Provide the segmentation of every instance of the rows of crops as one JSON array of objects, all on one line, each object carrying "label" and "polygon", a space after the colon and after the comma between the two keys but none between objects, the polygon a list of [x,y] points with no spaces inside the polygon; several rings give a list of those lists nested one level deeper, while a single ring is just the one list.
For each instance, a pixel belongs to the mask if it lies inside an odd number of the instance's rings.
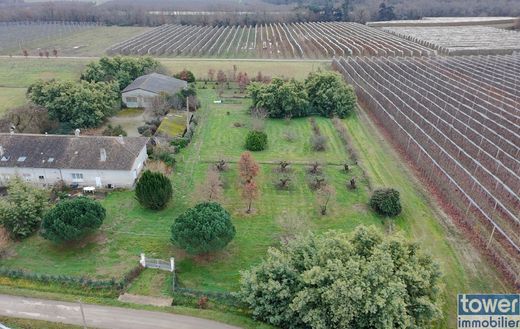
[{"label": "rows of crops", "polygon": [[383,30],[403,38],[432,48],[437,50],[439,54],[452,55],[474,55],[511,54],[516,51],[520,51],[520,32],[516,31],[502,29],[486,26],[460,26],[438,27],[425,27],[421,26],[407,27],[384,27]]},{"label": "rows of crops", "polygon": [[354,85],[361,103],[385,129],[393,140],[424,175],[429,182],[436,186],[450,206],[460,211],[460,222],[493,257],[497,264],[515,281],[520,270],[520,80],[520,55],[505,56],[420,57],[406,58],[360,57],[334,60],[333,66],[344,75],[347,81]]},{"label": "rows of crops", "polygon": [[331,58],[335,56],[360,56],[364,55],[379,56],[400,56],[431,55],[435,52],[429,48],[370,27],[354,23],[330,22],[313,22],[288,24],[284,23],[249,26],[233,26],[219,27],[203,26],[163,25],[151,31],[115,45],[109,50],[110,54],[169,56],[211,57],[236,58]]},{"label": "rows of crops", "polygon": [[36,41],[54,40],[55,39],[66,36],[79,31],[94,27],[96,25],[92,23],[68,22],[0,22],[0,53],[4,53],[13,52],[17,54],[30,43]]}]

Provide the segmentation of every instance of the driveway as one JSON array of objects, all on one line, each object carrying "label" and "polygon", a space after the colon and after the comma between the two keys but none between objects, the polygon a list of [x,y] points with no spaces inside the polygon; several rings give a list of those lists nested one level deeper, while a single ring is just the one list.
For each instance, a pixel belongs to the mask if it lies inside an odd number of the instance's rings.
[{"label": "driveway", "polygon": [[[222,324],[218,322],[187,316],[158,312],[147,311],[89,304],[83,304],[83,309],[88,327],[112,329],[144,329],[148,328],[161,329],[238,329],[238,327]],[[81,310],[78,303],[73,303],[47,300],[5,295],[0,295],[0,315],[11,317],[41,320],[52,322],[58,322],[76,325],[83,325]]]}]

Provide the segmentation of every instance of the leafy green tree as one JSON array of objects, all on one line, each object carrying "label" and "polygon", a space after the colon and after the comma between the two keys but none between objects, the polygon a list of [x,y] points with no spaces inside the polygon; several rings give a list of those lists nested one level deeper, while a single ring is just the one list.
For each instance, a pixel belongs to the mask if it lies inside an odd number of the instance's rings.
[{"label": "leafy green tree", "polygon": [[309,74],[309,75],[305,82],[305,86],[308,94],[311,111],[315,112],[322,116],[329,117],[337,116],[343,118],[355,110],[357,101],[355,93],[351,86],[347,85],[339,74],[332,72],[317,72]]},{"label": "leafy green tree", "polygon": [[245,148],[250,151],[260,151],[264,150],[267,146],[268,140],[267,135],[265,132],[259,131],[251,131],[247,134],[245,144]]},{"label": "leafy green tree", "polygon": [[431,322],[441,316],[441,312],[437,302],[440,273],[437,264],[428,256],[422,254],[416,244],[410,243],[399,237],[385,238],[373,228],[359,227],[351,237],[343,232],[330,231],[322,235],[307,235],[291,241],[281,249],[270,248],[266,259],[260,264],[242,274],[240,291],[237,296],[251,308],[254,317],[281,328],[346,328],[369,329],[416,329],[429,327]]},{"label": "leafy green tree", "polygon": [[195,75],[190,71],[185,69],[180,72],[174,75],[174,77],[178,79],[183,80],[189,83],[194,83],[196,80]]},{"label": "leafy green tree", "polygon": [[127,136],[127,132],[125,131],[121,125],[113,126],[110,124],[108,124],[106,129],[102,132],[103,136]]},{"label": "leafy green tree", "polygon": [[394,189],[389,188],[387,189],[379,189],[374,192],[369,202],[370,207],[375,211],[381,215],[386,216],[392,217],[396,216],[400,214],[402,209],[400,201],[400,196],[399,192]]},{"label": "leafy green tree", "polygon": [[172,197],[173,193],[173,188],[171,182],[167,176],[159,172],[153,172],[146,170],[142,175],[136,185],[135,192],[136,198],[143,207],[154,210],[164,209]]},{"label": "leafy green tree", "polygon": [[303,84],[295,80],[285,81],[279,78],[274,78],[269,84],[255,83],[251,84],[248,88],[248,92],[252,100],[252,107],[265,109],[271,118],[301,117],[308,115],[308,97]]},{"label": "leafy green tree", "polygon": [[34,187],[24,182],[17,176],[9,182],[7,189],[7,197],[0,199],[0,223],[7,231],[12,239],[22,239],[28,237],[37,229],[40,224],[44,209],[45,209],[48,197],[44,191]]},{"label": "leafy green tree", "polygon": [[43,218],[41,235],[46,239],[58,243],[72,241],[80,238],[101,226],[106,215],[105,209],[99,202],[89,198],[83,197],[62,200],[53,208],[45,214]]},{"label": "leafy green tree", "polygon": [[114,57],[103,57],[97,62],[89,63],[81,76],[81,79],[92,82],[117,82],[120,90],[122,90],[128,86],[132,81],[141,76],[160,69],[160,63],[156,60],[150,57],[129,57],[118,56]]},{"label": "leafy green tree", "polygon": [[173,244],[185,250],[190,254],[203,254],[223,249],[234,237],[236,232],[229,213],[219,204],[214,202],[205,202],[199,204],[185,212],[175,219],[175,221],[171,228],[171,240]]},{"label": "leafy green tree", "polygon": [[99,83],[83,81],[77,83],[70,81],[66,81],[52,80],[47,82],[40,80],[29,86],[27,94],[29,99],[34,103],[47,109],[50,118],[69,125],[72,129],[77,128],[87,128],[96,127],[103,123],[105,119],[114,113],[119,102],[119,98],[116,85],[111,83],[99,82]]}]

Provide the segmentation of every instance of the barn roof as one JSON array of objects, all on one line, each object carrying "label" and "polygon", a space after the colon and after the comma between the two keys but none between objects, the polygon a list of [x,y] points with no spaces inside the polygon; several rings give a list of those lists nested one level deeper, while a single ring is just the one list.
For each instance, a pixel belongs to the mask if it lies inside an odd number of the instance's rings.
[{"label": "barn roof", "polygon": [[2,134],[0,136],[0,167],[38,168],[110,170],[130,170],[139,154],[148,142],[148,138],[140,137],[118,137],[96,136],[52,135],[20,134]]},{"label": "barn roof", "polygon": [[128,92],[134,90],[140,89],[152,92],[158,94],[162,92],[167,93],[173,95],[177,93],[183,89],[187,87],[187,82],[179,79],[156,73],[141,76],[136,79],[128,86],[123,90],[123,93]]}]

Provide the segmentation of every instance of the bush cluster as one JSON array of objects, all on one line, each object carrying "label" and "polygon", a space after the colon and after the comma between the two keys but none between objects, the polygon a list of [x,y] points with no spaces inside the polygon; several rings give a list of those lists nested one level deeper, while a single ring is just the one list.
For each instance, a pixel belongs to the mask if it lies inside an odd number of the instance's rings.
[{"label": "bush cluster", "polygon": [[400,197],[399,192],[391,188],[385,189],[379,189],[374,192],[369,202],[370,207],[379,214],[385,216],[392,217],[396,216],[401,213],[402,207],[401,209]]},{"label": "bush cluster", "polygon": [[236,232],[229,213],[219,204],[214,202],[203,202],[188,210],[176,218],[171,228],[171,242],[175,245],[185,250],[190,254],[202,254],[223,249],[234,237]]},{"label": "bush cluster", "polygon": [[75,240],[80,238],[95,229],[101,226],[106,215],[106,211],[100,203],[92,199],[83,197],[72,199],[66,199],[61,201],[53,208],[44,215],[41,227],[42,228],[41,235],[46,239],[57,243]]},{"label": "bush cluster", "polygon": [[264,150],[267,146],[268,140],[267,135],[265,132],[261,131],[257,131],[253,130],[254,131],[251,131],[247,134],[245,144],[245,148],[250,151],[260,151]]},{"label": "bush cluster", "polygon": [[165,208],[173,194],[173,189],[170,179],[163,174],[158,172],[152,172],[146,169],[136,184],[135,192],[136,198],[143,207],[154,210],[159,210]]},{"label": "bush cluster", "polygon": [[254,83],[249,86],[248,91],[252,99],[252,107],[265,109],[271,118],[301,117],[316,114],[327,117],[337,116],[343,118],[355,109],[357,100],[353,88],[345,83],[343,79],[339,74],[332,72],[316,72],[310,74],[304,83],[293,80],[285,81],[276,77],[269,84],[261,83]]}]

